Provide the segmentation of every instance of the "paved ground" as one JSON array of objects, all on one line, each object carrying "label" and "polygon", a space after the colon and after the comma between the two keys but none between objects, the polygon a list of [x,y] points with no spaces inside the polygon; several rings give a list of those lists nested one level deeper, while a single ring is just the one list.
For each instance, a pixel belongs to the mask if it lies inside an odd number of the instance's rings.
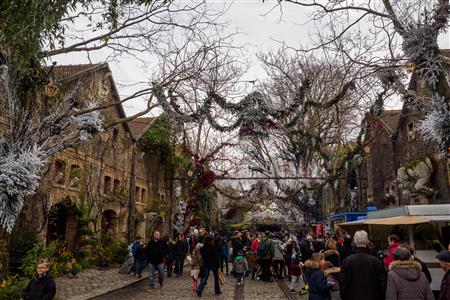
[{"label": "paved ground", "polygon": [[[278,282],[266,283],[256,280],[246,279],[244,285],[237,286],[233,277],[226,277],[226,284],[221,288],[223,294],[215,296],[212,284],[212,276],[202,296],[203,299],[213,299],[217,300],[226,299],[234,299],[238,300],[247,299],[256,299],[260,300],[267,299],[273,300],[290,299],[306,300],[308,298],[298,296],[298,293],[292,293],[288,291],[283,291]],[[106,300],[125,299],[129,300],[154,299],[175,300],[184,299],[182,300],[199,299],[192,291],[192,279],[186,275],[178,278],[165,278],[165,283],[163,289],[156,288],[150,292],[147,291],[148,281],[137,283],[120,290],[93,299],[96,300]],[[185,274],[188,274],[187,269]]]},{"label": "paved ground", "polygon": [[56,279],[57,293],[55,299],[60,300],[87,300],[115,289],[119,289],[139,281],[139,279],[130,275],[119,274],[116,268],[106,270],[88,269],[79,274],[74,278],[71,276],[60,277]]}]

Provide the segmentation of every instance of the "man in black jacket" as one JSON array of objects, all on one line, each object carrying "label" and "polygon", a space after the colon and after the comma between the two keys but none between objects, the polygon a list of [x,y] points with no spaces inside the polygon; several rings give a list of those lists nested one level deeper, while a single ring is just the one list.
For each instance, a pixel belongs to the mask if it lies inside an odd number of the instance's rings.
[{"label": "man in black jacket", "polygon": [[177,276],[182,276],[183,272],[183,269],[184,261],[188,251],[188,247],[187,243],[185,239],[182,235],[177,233],[176,240],[176,242],[174,246],[175,262],[175,271],[174,271]]},{"label": "man in black jacket", "polygon": [[161,289],[163,284],[164,264],[164,258],[167,254],[167,244],[163,242],[160,238],[160,234],[158,231],[154,231],[153,237],[148,243],[146,249],[146,259],[149,265],[149,277],[150,281],[149,290],[150,291],[154,289],[154,274],[157,268],[159,275],[158,281]]},{"label": "man in black jacket", "polygon": [[369,253],[368,247],[369,243],[367,232],[363,230],[355,232],[354,241],[357,247],[355,253],[347,257],[343,262],[342,268],[343,280],[341,288],[341,295],[343,300],[381,300],[385,299],[386,283],[386,273],[382,261]]},{"label": "man in black jacket", "polygon": [[202,258],[203,262],[204,272],[202,275],[202,279],[200,284],[197,289],[197,294],[200,298],[209,277],[210,272],[212,271],[214,276],[214,289],[216,295],[221,294],[218,278],[218,269],[220,260],[215,246],[213,237],[210,235],[205,236],[205,243],[203,247],[202,247],[200,251]]},{"label": "man in black jacket", "polygon": [[56,293],[56,286],[54,281],[48,274],[48,262],[45,260],[39,260],[37,264],[36,273],[37,271],[37,276],[29,281],[29,282],[23,293],[24,300],[49,300],[53,299]]}]

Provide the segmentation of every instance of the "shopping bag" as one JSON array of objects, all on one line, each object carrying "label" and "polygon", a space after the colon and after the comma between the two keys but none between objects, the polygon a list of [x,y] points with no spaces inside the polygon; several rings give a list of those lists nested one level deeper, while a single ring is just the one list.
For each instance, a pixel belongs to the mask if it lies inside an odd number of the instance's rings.
[{"label": "shopping bag", "polygon": [[218,277],[219,285],[224,285],[225,281],[225,278],[222,272],[218,272]]}]

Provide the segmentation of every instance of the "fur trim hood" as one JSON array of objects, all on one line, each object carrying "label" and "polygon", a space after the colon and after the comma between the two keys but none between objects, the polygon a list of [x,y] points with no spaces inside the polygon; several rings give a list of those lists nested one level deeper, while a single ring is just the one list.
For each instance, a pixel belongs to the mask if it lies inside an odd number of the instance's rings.
[{"label": "fur trim hood", "polygon": [[316,269],[320,269],[320,262],[315,261],[311,260],[307,260],[304,265],[305,268]]},{"label": "fur trim hood", "polygon": [[422,272],[420,263],[413,260],[410,260],[406,261],[393,261],[389,266],[390,273],[393,273],[397,275],[405,280],[414,282],[418,280],[419,280],[420,277]]},{"label": "fur trim hood", "polygon": [[337,267],[334,267],[326,269],[324,273],[325,273],[325,277],[326,276],[337,273],[341,272],[341,268]]},{"label": "fur trim hood", "polygon": [[389,266],[389,270],[392,271],[393,269],[397,269],[414,268],[419,270],[420,272],[422,270],[420,263],[414,260],[401,261],[399,260],[394,260]]}]

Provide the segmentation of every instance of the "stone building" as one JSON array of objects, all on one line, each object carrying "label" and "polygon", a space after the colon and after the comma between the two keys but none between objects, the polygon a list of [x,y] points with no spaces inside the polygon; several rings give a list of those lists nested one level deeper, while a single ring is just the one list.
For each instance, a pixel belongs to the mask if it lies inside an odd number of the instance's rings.
[{"label": "stone building", "polygon": [[[410,99],[405,99],[402,110],[386,110],[378,117],[369,117],[364,120],[363,125],[366,131],[363,158],[362,162],[357,171],[358,175],[358,188],[361,199],[373,203],[380,208],[392,205],[425,204],[448,203],[450,199],[450,191],[449,187],[450,181],[450,158],[440,150],[437,144],[424,139],[418,131],[418,125],[430,109],[430,105],[417,104]],[[409,89],[415,91],[417,95],[424,97],[429,96],[429,92],[422,81],[414,74],[410,78]],[[450,71],[450,50],[442,50],[443,66]]]},{"label": "stone building", "polygon": [[[39,190],[27,203],[22,212],[17,225],[29,227],[37,231],[41,241],[45,244],[57,239],[65,239],[69,249],[76,249],[78,238],[85,232],[79,232],[87,215],[90,219],[88,226],[89,230],[121,239],[129,237],[130,225],[134,234],[149,237],[152,221],[152,214],[148,209],[149,199],[158,196],[164,201],[164,181],[160,178],[165,174],[155,174],[150,159],[141,153],[136,145],[138,138],[151,124],[151,118],[142,118],[128,123],[117,121],[126,117],[108,64],[87,65],[54,66],[49,73],[54,85],[60,91],[76,90],[73,99],[74,108],[83,108],[93,101],[98,105],[113,104],[101,111],[106,130],[74,148],[69,148],[55,154],[44,173]],[[44,96],[42,100],[44,106],[50,101],[55,101],[55,97]],[[130,214],[130,210],[135,212]]]}]

